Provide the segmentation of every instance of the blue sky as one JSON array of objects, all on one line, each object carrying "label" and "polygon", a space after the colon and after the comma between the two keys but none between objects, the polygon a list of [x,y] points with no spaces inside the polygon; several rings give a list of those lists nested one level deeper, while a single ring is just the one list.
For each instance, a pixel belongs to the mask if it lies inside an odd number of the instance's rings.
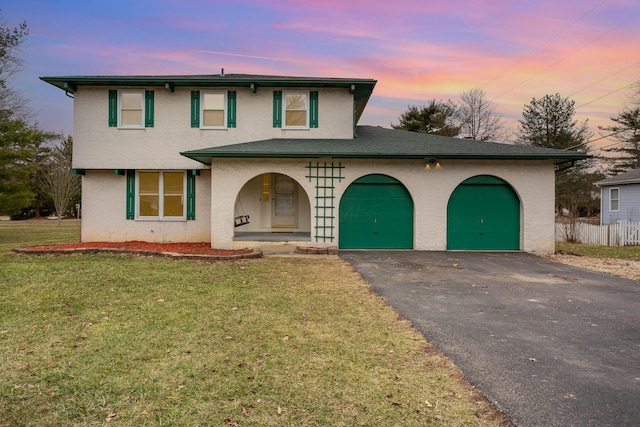
[{"label": "blue sky", "polygon": [[[636,0],[526,0],[522,1],[490,0],[434,1],[408,0],[384,1],[234,0],[135,0],[121,1],[23,0],[0,6],[6,27],[26,20],[31,32],[23,51],[25,66],[11,83],[26,95],[42,129],[72,133],[72,102],[63,92],[37,79],[41,76],[72,75],[218,74],[223,67],[226,73],[372,78],[379,81],[360,123],[389,127],[410,104],[425,105],[430,99],[457,99],[462,91],[480,86],[512,128],[531,99],[557,92],[576,101],[578,120],[588,119],[595,138],[600,136],[596,125],[610,125],[609,117],[617,115],[628,102],[633,91],[627,86],[640,79],[640,3]],[[602,138],[595,146],[614,142]]]}]

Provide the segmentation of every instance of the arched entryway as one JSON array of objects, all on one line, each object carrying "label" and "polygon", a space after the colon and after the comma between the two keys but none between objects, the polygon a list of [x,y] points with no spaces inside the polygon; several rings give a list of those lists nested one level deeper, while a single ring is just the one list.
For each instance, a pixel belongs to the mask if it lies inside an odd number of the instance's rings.
[{"label": "arched entryway", "polygon": [[284,174],[272,173],[266,173],[255,177],[247,182],[242,188],[237,196],[234,209],[234,240],[278,241],[299,240],[310,241],[310,205],[308,196],[300,184],[294,179]]},{"label": "arched entryway", "polygon": [[450,197],[447,208],[447,250],[520,250],[520,201],[518,196],[511,186],[503,180],[494,176],[480,175],[468,179],[461,183],[453,192]]},{"label": "arched entryway", "polygon": [[374,174],[365,176],[353,182],[347,189],[341,199],[339,209],[339,249],[413,249],[413,226],[414,208],[413,201],[409,193],[402,183],[395,179],[385,175]]}]

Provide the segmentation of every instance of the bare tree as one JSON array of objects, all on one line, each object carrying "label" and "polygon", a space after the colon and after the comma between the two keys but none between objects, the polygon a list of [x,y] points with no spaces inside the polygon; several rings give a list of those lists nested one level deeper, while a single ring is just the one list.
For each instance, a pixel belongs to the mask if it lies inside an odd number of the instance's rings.
[{"label": "bare tree", "polygon": [[58,227],[60,225],[62,217],[73,199],[79,195],[81,186],[81,179],[79,175],[74,175],[71,164],[72,152],[72,137],[70,136],[63,140],[61,144],[53,148],[50,156],[37,174],[37,181],[39,189],[50,196],[53,201],[56,210]]},{"label": "bare tree", "polygon": [[496,112],[495,106],[491,102],[486,100],[484,90],[480,88],[476,88],[462,92],[460,99],[460,107],[458,111],[462,137],[474,140],[504,142],[506,134],[502,121],[501,115]]}]

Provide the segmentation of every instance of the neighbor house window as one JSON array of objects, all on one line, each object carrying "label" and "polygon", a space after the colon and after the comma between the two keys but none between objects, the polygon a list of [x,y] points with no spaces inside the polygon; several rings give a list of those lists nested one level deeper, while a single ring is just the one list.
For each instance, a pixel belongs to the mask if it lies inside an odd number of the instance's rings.
[{"label": "neighbor house window", "polygon": [[191,96],[191,127],[198,127],[202,129],[223,129],[236,127],[236,91],[192,91]]},{"label": "neighbor house window", "polygon": [[136,90],[109,90],[109,126],[123,128],[142,128],[154,126],[154,91]]},{"label": "neighbor house window", "polygon": [[612,212],[616,212],[619,211],[619,188],[610,188],[609,190],[610,202],[610,209],[608,209]]},{"label": "neighbor house window", "polygon": [[273,126],[288,129],[306,129],[318,127],[318,91],[274,91],[274,109]]},{"label": "neighbor house window", "polygon": [[185,218],[185,172],[181,171],[147,171],[138,173],[138,218],[178,219]]}]

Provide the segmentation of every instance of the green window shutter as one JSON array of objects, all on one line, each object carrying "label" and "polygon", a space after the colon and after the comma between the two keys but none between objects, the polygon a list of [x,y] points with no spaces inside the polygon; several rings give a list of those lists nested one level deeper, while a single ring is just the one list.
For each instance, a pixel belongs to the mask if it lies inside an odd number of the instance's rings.
[{"label": "green window shutter", "polygon": [[126,220],[133,220],[135,217],[135,170],[127,170],[126,173]]},{"label": "green window shutter", "polygon": [[195,201],[195,186],[196,178],[195,171],[188,170],[187,173],[187,195],[186,199],[187,201],[187,205],[186,220],[195,220],[195,212],[196,208]]},{"label": "green window shutter", "polygon": [[145,91],[145,127],[154,127],[154,91]]},{"label": "green window shutter", "polygon": [[236,91],[229,91],[227,95],[227,99],[228,103],[227,108],[227,128],[236,128]]},{"label": "green window shutter", "polygon": [[318,91],[310,91],[310,128],[318,128]]},{"label": "green window shutter", "polygon": [[273,127],[280,128],[282,127],[282,91],[273,91]]},{"label": "green window shutter", "polygon": [[200,91],[191,91],[191,127],[196,128],[200,128]]},{"label": "green window shutter", "polygon": [[118,116],[117,105],[117,99],[118,95],[117,90],[109,90],[108,113],[108,127],[117,127],[117,121]]}]

